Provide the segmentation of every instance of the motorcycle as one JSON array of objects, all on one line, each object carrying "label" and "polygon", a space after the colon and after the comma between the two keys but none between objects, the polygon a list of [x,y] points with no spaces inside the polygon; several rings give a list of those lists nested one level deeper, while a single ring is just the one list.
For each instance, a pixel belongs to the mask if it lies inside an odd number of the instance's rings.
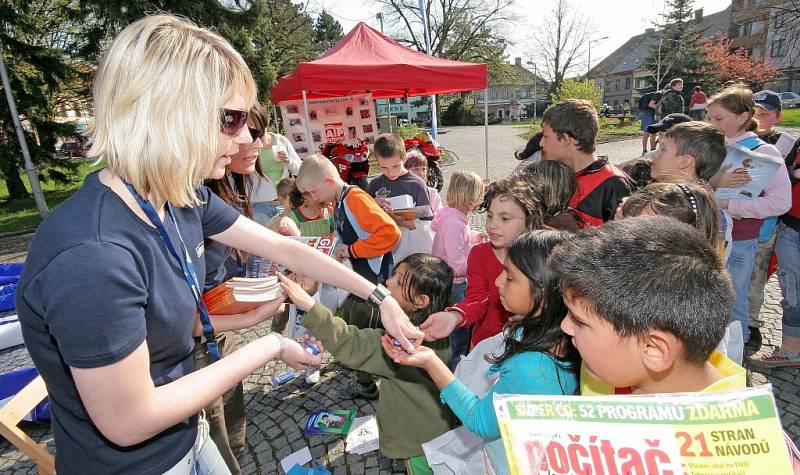
[{"label": "motorcycle", "polygon": [[413,137],[404,139],[405,148],[407,152],[416,149],[426,157],[428,164],[428,181],[427,185],[434,188],[438,191],[442,190],[444,182],[444,176],[438,164],[441,157],[441,152],[438,143],[432,138],[428,132],[422,132]]},{"label": "motorcycle", "polygon": [[328,158],[336,166],[342,180],[349,184],[358,186],[363,189],[366,189],[368,183],[367,178],[369,171],[369,150],[364,141],[360,141],[357,145],[352,146],[340,142],[332,143],[324,143],[320,145],[320,150],[321,154]]}]

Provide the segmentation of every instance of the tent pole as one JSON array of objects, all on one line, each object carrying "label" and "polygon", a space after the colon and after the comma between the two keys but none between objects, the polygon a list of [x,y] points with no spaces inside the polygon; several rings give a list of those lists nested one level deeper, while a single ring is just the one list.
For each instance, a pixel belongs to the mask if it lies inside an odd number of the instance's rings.
[{"label": "tent pole", "polygon": [[391,105],[391,98],[387,98],[387,107],[388,115],[389,129],[389,133],[394,134],[393,130],[391,118],[392,118]]},{"label": "tent pole", "polygon": [[306,135],[306,141],[308,145],[308,149],[309,153],[313,153],[311,150],[311,146],[313,143],[310,130],[310,124],[307,95],[307,91],[302,89],[302,94],[304,110],[305,121]]},{"label": "tent pole", "polygon": [[488,116],[488,87],[484,89],[484,122],[485,120],[484,129],[485,151],[485,178],[489,178],[489,149]]},{"label": "tent pole", "polygon": [[405,100],[407,108],[407,115],[409,123],[409,125],[411,125],[412,119],[412,115],[411,106],[409,100],[409,95],[407,90],[405,93]]}]

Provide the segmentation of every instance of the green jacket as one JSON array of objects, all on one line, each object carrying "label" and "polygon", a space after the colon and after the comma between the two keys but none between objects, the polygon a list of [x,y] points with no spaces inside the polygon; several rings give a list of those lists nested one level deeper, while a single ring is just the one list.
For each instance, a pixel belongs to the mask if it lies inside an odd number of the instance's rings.
[{"label": "green jacket", "polygon": [[[448,407],[440,402],[439,391],[426,372],[422,369],[396,364],[385,354],[381,344],[382,329],[360,329],[333,315],[329,309],[317,302],[301,320],[301,324],[309,330],[340,363],[351,368],[373,374],[381,378],[380,393],[376,417],[379,433],[381,451],[388,458],[405,459],[424,454],[421,444],[429,441],[456,427],[456,419]],[[452,354],[448,338],[425,344],[436,351],[437,356],[445,362],[449,361]]]}]

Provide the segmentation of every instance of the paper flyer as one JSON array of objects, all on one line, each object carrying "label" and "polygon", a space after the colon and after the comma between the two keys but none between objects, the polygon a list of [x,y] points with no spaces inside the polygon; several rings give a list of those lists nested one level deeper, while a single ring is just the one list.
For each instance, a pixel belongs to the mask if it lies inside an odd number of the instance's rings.
[{"label": "paper flyer", "polygon": [[700,394],[696,393],[649,396],[614,396],[592,397],[518,395],[494,395],[494,403],[510,471],[513,475],[532,474],[602,473],[609,474],[738,475],[761,474],[780,475],[793,473],[771,390],[769,386],[722,393]]},{"label": "paper flyer", "polygon": [[755,198],[766,188],[773,176],[780,168],[785,166],[782,159],[749,150],[736,144],[728,145],[728,152],[722,166],[731,166],[727,171],[746,170],[752,179],[749,183],[739,188],[718,188],[713,195],[718,199]]}]

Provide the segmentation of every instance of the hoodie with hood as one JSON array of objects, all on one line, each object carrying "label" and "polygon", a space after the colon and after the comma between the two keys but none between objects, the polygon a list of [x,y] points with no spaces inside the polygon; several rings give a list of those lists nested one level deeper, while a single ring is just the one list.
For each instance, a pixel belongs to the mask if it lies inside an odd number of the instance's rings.
[{"label": "hoodie with hood", "polygon": [[431,254],[441,258],[454,270],[454,284],[466,282],[467,266],[467,260],[470,250],[479,241],[479,233],[469,229],[468,219],[466,214],[456,208],[448,206],[437,211],[430,227],[435,233]]}]

